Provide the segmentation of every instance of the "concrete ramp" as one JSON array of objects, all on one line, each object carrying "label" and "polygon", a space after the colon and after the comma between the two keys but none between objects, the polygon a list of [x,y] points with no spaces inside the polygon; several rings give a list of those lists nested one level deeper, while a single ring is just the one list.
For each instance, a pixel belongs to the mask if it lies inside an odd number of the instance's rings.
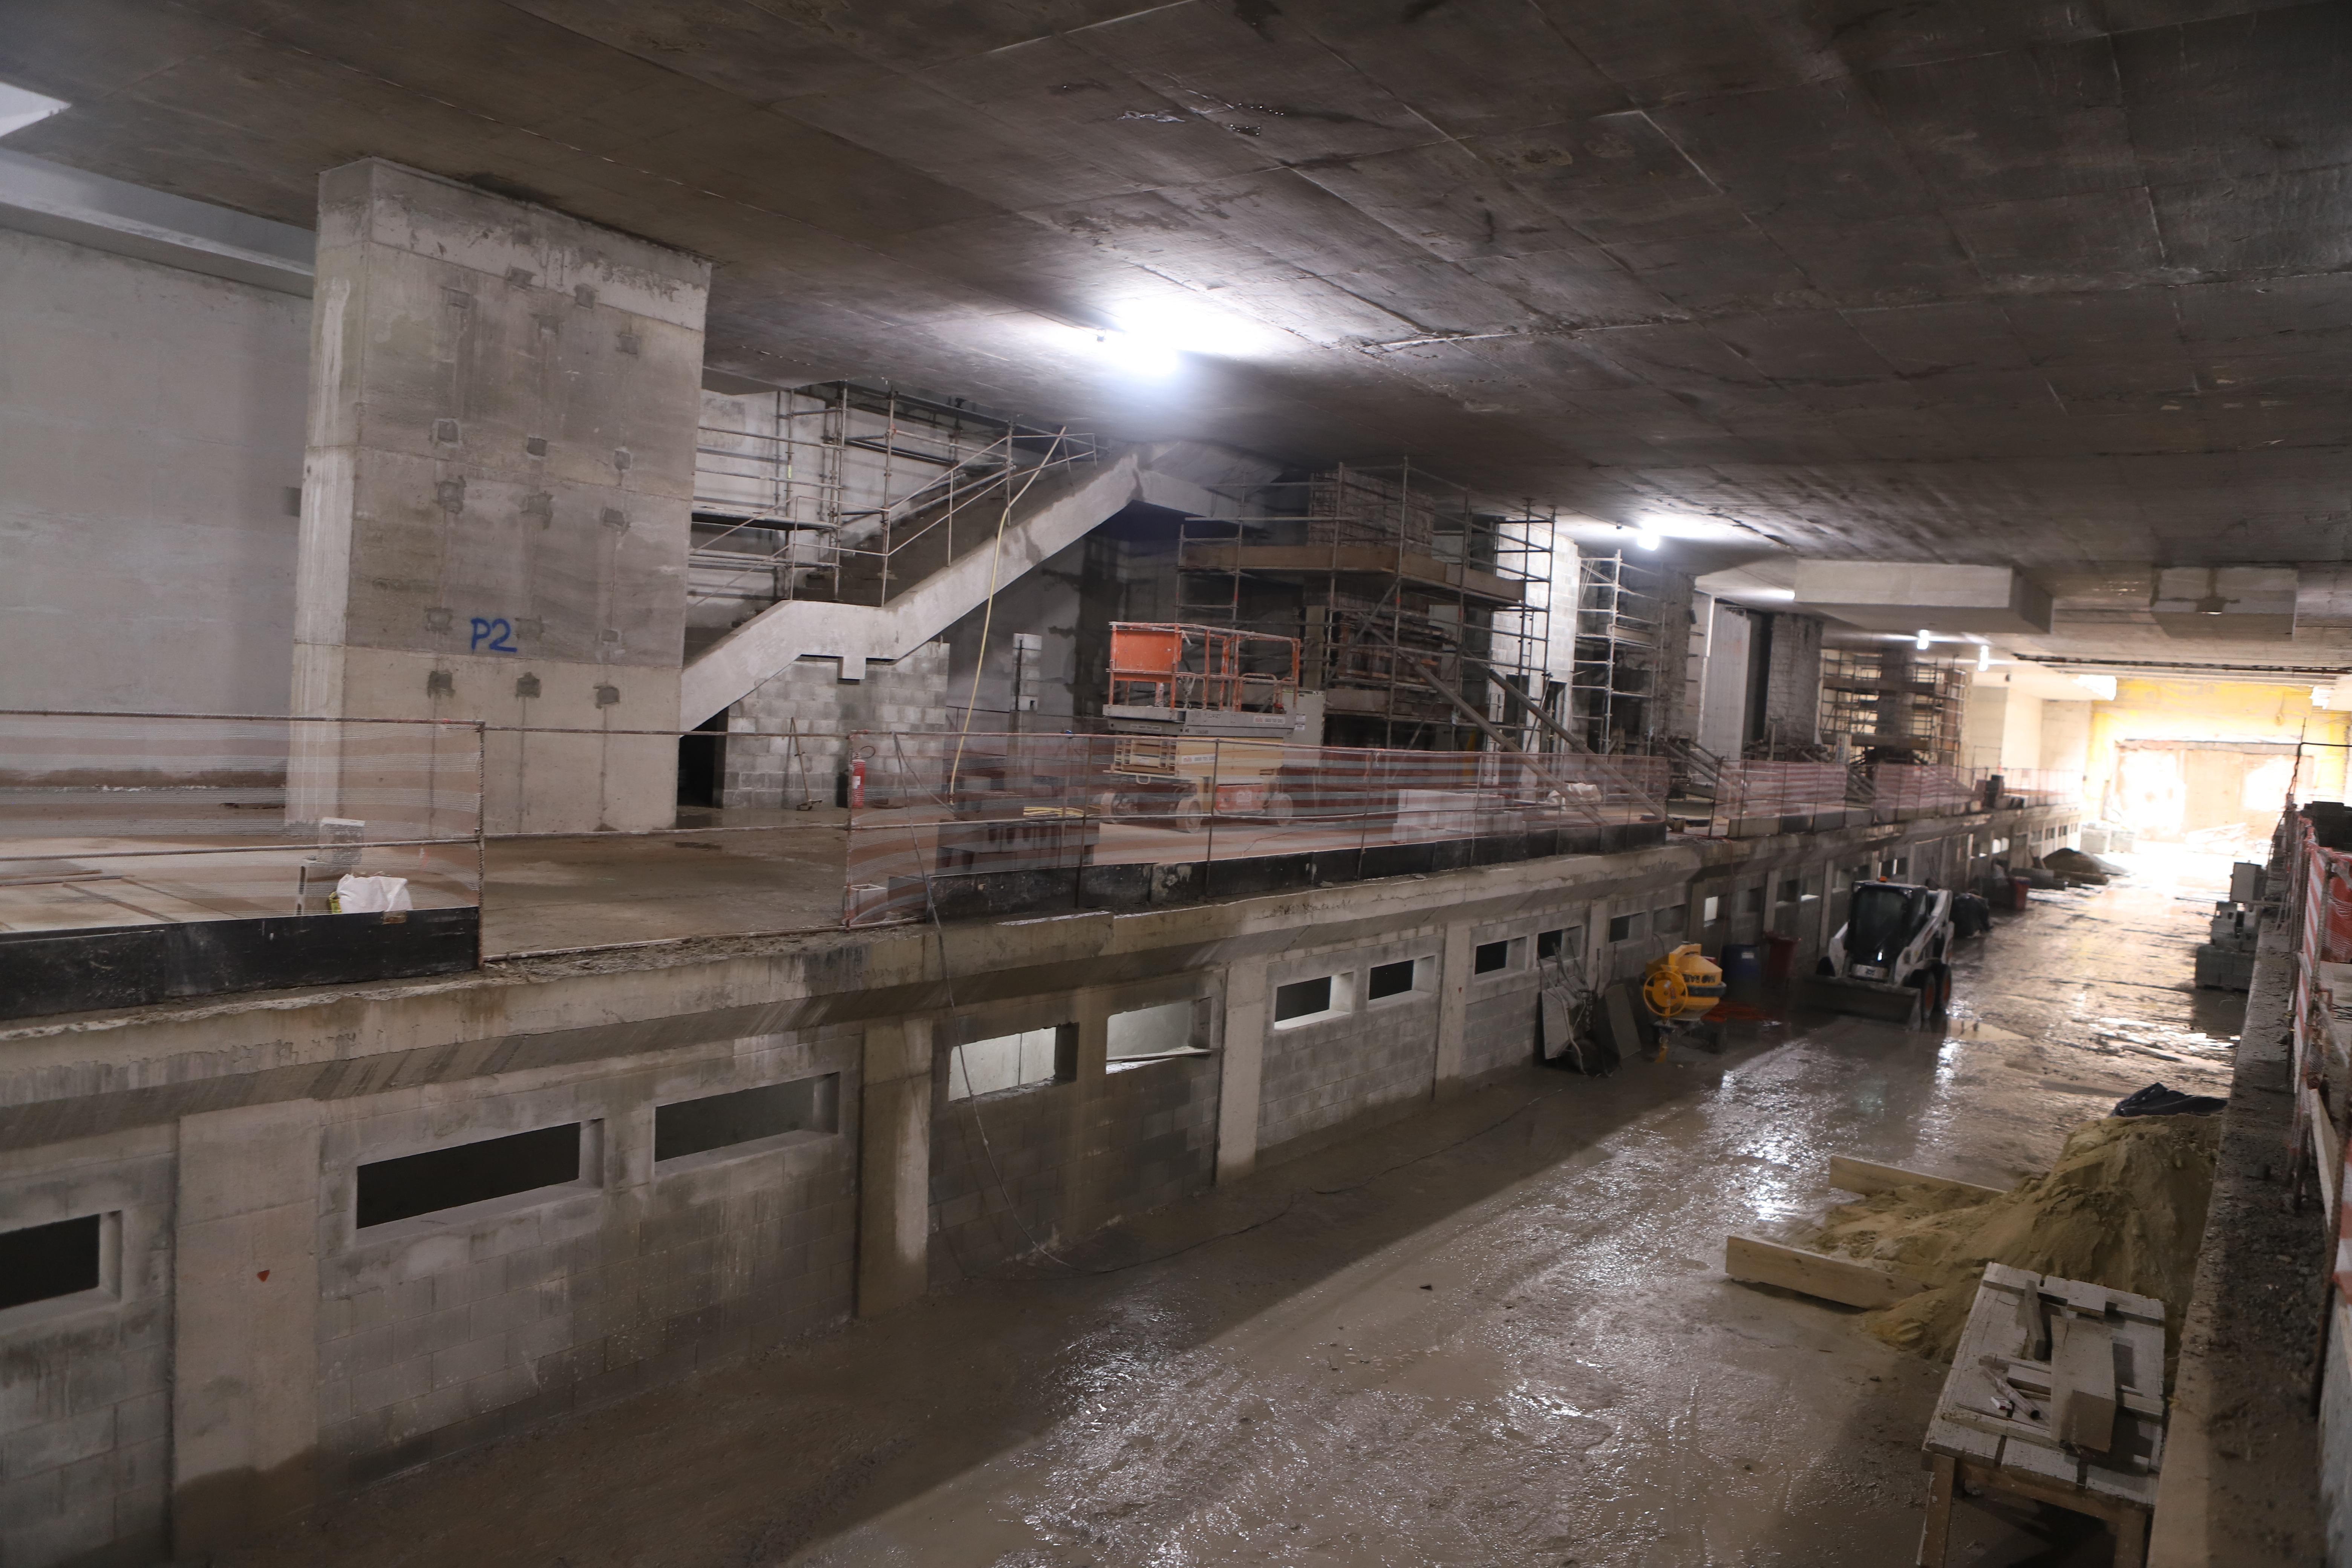
[{"label": "concrete ramp", "polygon": [[970,550],[880,606],[814,600],[788,600],[775,604],[732,630],[685,666],[681,688],[680,729],[689,729],[740,700],[798,658],[812,657],[840,658],[843,679],[861,679],[866,660],[895,661],[937,636],[987,600],[992,582],[999,589],[1072,544],[1134,500],[1200,514],[1213,510],[1213,488],[1269,480],[1276,468],[1264,459],[1199,442],[1173,442],[1114,448],[1097,462],[1042,474],[1021,500],[1004,531],[1001,553],[992,545]]}]

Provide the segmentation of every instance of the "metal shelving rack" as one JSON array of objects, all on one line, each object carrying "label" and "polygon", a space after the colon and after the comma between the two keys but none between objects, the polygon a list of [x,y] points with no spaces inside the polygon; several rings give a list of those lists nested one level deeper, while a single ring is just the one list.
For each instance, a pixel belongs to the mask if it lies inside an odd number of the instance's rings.
[{"label": "metal shelving rack", "polygon": [[1569,726],[1595,752],[1647,752],[1654,736],[1661,658],[1658,584],[1653,571],[1630,560],[1621,552],[1580,555],[1575,636],[1569,703]]},{"label": "metal shelving rack", "polygon": [[1822,647],[1820,724],[1822,742],[1833,744],[1843,739],[1854,751],[1908,752],[1919,762],[1956,765],[1962,752],[1961,731],[1969,678],[1958,660],[1915,648],[1908,641],[1859,646],[1832,644]]},{"label": "metal shelving rack", "polygon": [[1543,702],[1549,621],[1543,595],[1528,585],[1550,578],[1553,519],[1528,507],[1508,515],[1480,509],[1468,490],[1408,465],[1345,468],[1220,494],[1214,512],[1185,518],[1180,531],[1176,605],[1181,621],[1298,637],[1304,649],[1304,685],[1324,694],[1326,743],[1452,750],[1483,750],[1492,741],[1419,673],[1424,668],[1516,744],[1543,750],[1541,731],[1530,707]]}]

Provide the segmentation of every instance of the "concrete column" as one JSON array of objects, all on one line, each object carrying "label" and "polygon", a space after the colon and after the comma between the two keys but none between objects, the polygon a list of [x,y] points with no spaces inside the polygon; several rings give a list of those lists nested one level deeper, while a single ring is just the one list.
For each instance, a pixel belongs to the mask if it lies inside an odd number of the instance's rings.
[{"label": "concrete column", "polygon": [[929,1178],[932,1090],[932,1029],[927,1019],[870,1025],[865,1035],[860,1127],[859,1232],[856,1310],[860,1316],[874,1316],[920,1299],[928,1288]]},{"label": "concrete column", "polygon": [[1466,1031],[1466,996],[1474,959],[1473,931],[1467,925],[1452,925],[1445,929],[1440,959],[1439,1005],[1433,1087],[1434,1098],[1444,1099],[1457,1091],[1463,1074]]},{"label": "concrete column", "polygon": [[[698,407],[708,263],[563,215],[373,159],[322,175],[312,329],[311,388],[296,616],[292,711],[301,716],[468,720],[548,732],[492,737],[484,804],[493,831],[642,829],[672,822],[687,546]],[[293,805],[298,820],[335,814],[335,770],[304,767],[328,781]]]},{"label": "concrete column", "polygon": [[302,1100],[197,1114],[180,1121],[175,1226],[172,1462],[173,1554],[186,1562],[249,1535],[311,1502],[318,1430],[317,1326],[319,1286],[316,1253],[321,1187],[319,1103]]},{"label": "concrete column", "polygon": [[1259,1107],[1265,1047],[1270,1023],[1270,991],[1265,960],[1247,959],[1226,966],[1221,1050],[1216,1180],[1220,1184],[1240,1179],[1254,1172],[1258,1145]]},{"label": "concrete column", "polygon": [[1113,1216],[1100,1196],[1108,1187],[1103,1168],[1109,1161],[1102,1129],[1104,1104],[1108,1095],[1108,1024],[1110,1012],[1108,992],[1089,989],[1077,992],[1073,999],[1073,1023],[1076,1035],[1073,1080],[1068,1089],[1070,1110],[1064,1128],[1062,1235],[1074,1240],[1089,1236]]}]

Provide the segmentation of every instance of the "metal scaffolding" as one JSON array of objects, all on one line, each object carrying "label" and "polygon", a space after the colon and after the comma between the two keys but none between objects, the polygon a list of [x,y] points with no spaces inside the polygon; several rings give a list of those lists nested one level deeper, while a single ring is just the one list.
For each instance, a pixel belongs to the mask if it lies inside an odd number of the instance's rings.
[{"label": "metal scaffolding", "polygon": [[1963,718],[1969,677],[1957,659],[1917,649],[1904,639],[1872,645],[1829,645],[1822,647],[1820,726],[1822,742],[1881,761],[1956,764],[1961,760]]},{"label": "metal scaffolding", "polygon": [[688,571],[689,616],[710,636],[776,602],[795,598],[879,605],[992,536],[1007,490],[1045,469],[1094,459],[1092,438],[891,389],[843,381],[735,397],[725,424],[703,423],[698,429]]},{"label": "metal scaffolding", "polygon": [[1654,739],[1661,716],[1656,708],[1662,668],[1670,661],[1663,642],[1656,572],[1613,552],[1580,555],[1569,726],[1593,752],[1646,753]]},{"label": "metal scaffolding", "polygon": [[1180,534],[1176,608],[1180,620],[1297,637],[1304,647],[1303,685],[1323,696],[1326,743],[1476,751],[1501,736],[1530,752],[1546,749],[1536,709],[1546,700],[1547,597],[1528,585],[1549,578],[1553,518],[1528,509],[1510,516],[1480,510],[1467,489],[1402,463],[1380,468],[1348,467],[1220,495],[1215,512],[1185,518]]}]

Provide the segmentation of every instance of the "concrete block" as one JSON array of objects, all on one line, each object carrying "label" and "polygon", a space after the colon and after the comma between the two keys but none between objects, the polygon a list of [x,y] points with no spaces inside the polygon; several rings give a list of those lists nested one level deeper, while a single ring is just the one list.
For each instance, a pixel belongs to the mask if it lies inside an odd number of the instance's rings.
[{"label": "concrete block", "polygon": [[30,1528],[53,1519],[62,1510],[61,1468],[48,1468],[18,1478],[0,1478],[0,1521],[6,1521],[0,1530]]},{"label": "concrete block", "polygon": [[106,1451],[113,1446],[115,1430],[113,1406],[26,1427],[0,1436],[0,1479],[14,1479],[60,1468]]},{"label": "concrete block", "polygon": [[506,1364],[506,1345],[502,1335],[497,1338],[471,1341],[436,1354],[432,1359],[431,1384],[436,1392],[457,1384],[466,1384],[489,1375]]},{"label": "concrete block", "polygon": [[19,1526],[13,1521],[0,1521],[0,1563],[32,1564],[38,1568],[89,1560],[106,1548],[114,1527],[111,1510],[80,1515],[58,1515],[41,1522]]},{"label": "concrete block", "polygon": [[163,1442],[170,1436],[171,1390],[160,1380],[152,1380],[146,1390],[125,1399],[114,1407],[116,1444],[119,1449],[127,1450]]}]

